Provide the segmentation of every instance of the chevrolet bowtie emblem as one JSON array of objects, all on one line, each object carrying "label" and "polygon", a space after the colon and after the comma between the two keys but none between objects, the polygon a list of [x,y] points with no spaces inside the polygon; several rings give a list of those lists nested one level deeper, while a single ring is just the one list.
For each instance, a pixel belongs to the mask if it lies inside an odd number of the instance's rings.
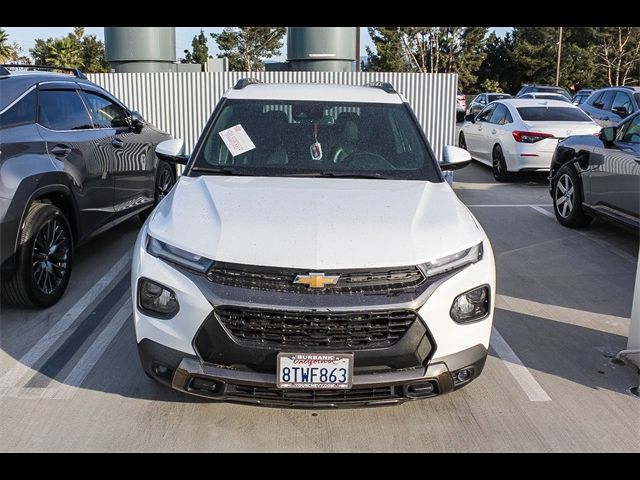
[{"label": "chevrolet bowtie emblem", "polygon": [[323,273],[310,272],[308,275],[297,275],[292,283],[296,284],[300,284],[307,285],[311,288],[323,288],[328,285],[336,285],[341,275],[331,275],[327,276]]}]

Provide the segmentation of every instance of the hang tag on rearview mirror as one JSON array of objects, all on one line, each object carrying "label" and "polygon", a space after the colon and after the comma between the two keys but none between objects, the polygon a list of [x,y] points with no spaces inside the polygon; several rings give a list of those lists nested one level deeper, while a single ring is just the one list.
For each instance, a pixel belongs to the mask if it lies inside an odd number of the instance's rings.
[{"label": "hang tag on rearview mirror", "polygon": [[322,148],[320,143],[318,142],[314,142],[310,147],[310,153],[313,160],[318,161],[322,159]]}]

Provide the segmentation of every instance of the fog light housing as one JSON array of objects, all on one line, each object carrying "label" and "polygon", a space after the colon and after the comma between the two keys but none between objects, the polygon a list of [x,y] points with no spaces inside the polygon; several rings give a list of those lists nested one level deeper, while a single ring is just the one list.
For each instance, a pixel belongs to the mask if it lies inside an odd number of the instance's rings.
[{"label": "fog light housing", "polygon": [[145,278],[141,278],[138,284],[138,306],[143,312],[155,317],[166,319],[174,317],[179,310],[179,306],[174,292],[167,287]]},{"label": "fog light housing", "polygon": [[450,314],[451,318],[458,323],[467,323],[480,320],[486,317],[489,312],[490,291],[488,284],[465,292],[459,295],[455,298],[451,307]]}]

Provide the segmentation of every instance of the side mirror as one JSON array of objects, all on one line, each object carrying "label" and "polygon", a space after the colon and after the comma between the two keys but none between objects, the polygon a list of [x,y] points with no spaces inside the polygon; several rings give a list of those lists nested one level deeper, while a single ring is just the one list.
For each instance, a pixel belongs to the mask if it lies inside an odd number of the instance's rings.
[{"label": "side mirror", "polygon": [[601,129],[600,135],[600,139],[608,146],[613,143],[615,139],[617,131],[617,127],[606,127]]},{"label": "side mirror", "polygon": [[181,139],[168,139],[158,144],[155,149],[155,152],[158,158],[169,163],[181,165],[186,165],[188,161],[189,157],[184,154],[184,141]]},{"label": "side mirror", "polygon": [[623,118],[624,118],[628,115],[626,107],[622,106],[617,106],[612,108],[612,112],[618,115]]},{"label": "side mirror", "polygon": [[464,120],[473,123],[475,123],[475,114],[471,113],[469,114],[467,114],[464,118]]},{"label": "side mirror", "polygon": [[131,128],[134,130],[139,131],[142,129],[143,125],[143,119],[142,115],[138,112],[134,110],[131,114],[130,121]]},{"label": "side mirror", "polygon": [[440,164],[441,169],[444,171],[457,170],[466,167],[471,162],[472,158],[468,151],[458,147],[452,146],[445,146],[443,152],[443,160]]}]

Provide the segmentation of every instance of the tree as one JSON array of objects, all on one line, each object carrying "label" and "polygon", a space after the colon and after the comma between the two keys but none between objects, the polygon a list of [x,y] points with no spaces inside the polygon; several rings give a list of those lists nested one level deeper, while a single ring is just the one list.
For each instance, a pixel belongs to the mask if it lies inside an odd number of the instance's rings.
[{"label": "tree", "polygon": [[409,71],[409,66],[403,55],[403,50],[401,37],[402,33],[398,27],[368,27],[368,32],[376,47],[375,52],[367,46],[366,51],[368,59],[366,64],[364,70],[369,71],[385,71],[390,72]]},{"label": "tree", "polygon": [[500,87],[502,91],[515,92],[520,88],[521,82],[521,74],[517,62],[514,57],[514,41],[513,37],[509,32],[503,37],[499,37],[493,32],[488,35],[485,47],[486,57],[479,67],[477,73],[478,79],[476,84],[482,91],[488,91],[481,85],[488,80],[495,81]]},{"label": "tree", "polygon": [[11,62],[15,62],[19,56],[20,52],[20,49],[16,43],[9,44],[9,35],[2,29],[0,29],[0,62],[4,63]]},{"label": "tree", "polygon": [[609,85],[615,86],[633,83],[639,79],[633,79],[633,75],[640,71],[640,27],[604,27],[598,29],[598,35],[600,39],[599,46],[596,51],[599,62],[598,63]]},{"label": "tree", "polygon": [[525,83],[532,83],[555,84],[557,51],[558,34],[559,27],[517,27],[513,29],[514,45],[514,49],[513,54],[521,73],[521,81]]},{"label": "tree", "polygon": [[503,91],[498,81],[489,79],[486,79],[481,85],[480,89],[484,92],[497,92],[499,93],[504,92]]},{"label": "tree", "polygon": [[184,50],[185,58],[181,60],[181,63],[189,63],[205,65],[209,57],[208,53],[207,38],[203,30],[201,30],[199,35],[194,36],[192,42],[192,52],[186,49]]},{"label": "tree", "polygon": [[263,59],[278,55],[282,46],[282,39],[286,32],[286,27],[227,27],[220,33],[211,33],[212,38],[216,41],[221,52],[217,57],[222,58],[228,58],[230,70],[237,71],[255,71],[264,69]]},{"label": "tree", "polygon": [[105,51],[103,42],[97,39],[96,35],[85,35],[84,27],[75,27],[73,32],[64,37],[58,38],[36,39],[34,47],[29,51],[36,64],[79,68],[86,72],[109,72],[109,65],[105,58]]},{"label": "tree", "polygon": [[369,32],[376,48],[375,54],[371,49],[367,48],[369,64],[367,69],[371,71],[404,71],[428,73],[458,72],[460,84],[463,90],[477,81],[475,72],[485,58],[484,46],[487,27],[370,27]]}]

